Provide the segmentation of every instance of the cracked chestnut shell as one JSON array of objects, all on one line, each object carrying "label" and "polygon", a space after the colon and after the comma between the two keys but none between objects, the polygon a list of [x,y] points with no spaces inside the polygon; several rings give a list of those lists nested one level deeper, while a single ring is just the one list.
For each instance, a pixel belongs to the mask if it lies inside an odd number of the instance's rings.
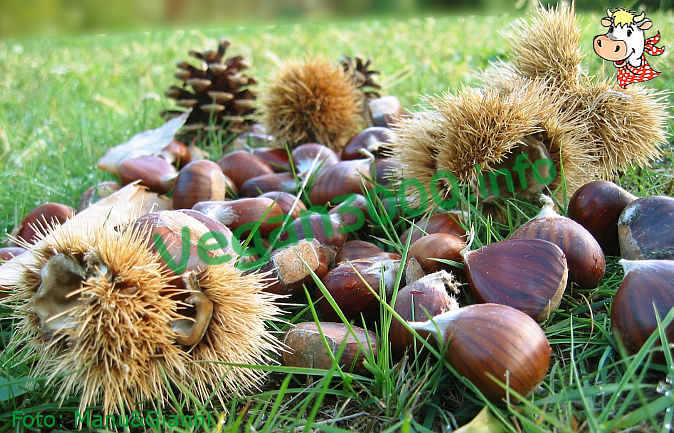
[{"label": "cracked chestnut shell", "polygon": [[656,259],[674,259],[674,198],[665,196],[651,196],[632,201],[621,213],[618,223],[618,228],[621,256],[629,260]]},{"label": "cracked chestnut shell", "polygon": [[589,289],[595,288],[603,277],[605,270],[605,257],[599,244],[589,231],[579,224],[569,218],[560,215],[555,211],[553,202],[548,196],[543,196],[544,206],[538,215],[512,232],[511,239],[541,239],[549,241],[560,247],[566,257],[569,271],[569,279],[583,287]]},{"label": "cracked chestnut shell", "polygon": [[316,322],[304,322],[293,326],[286,332],[283,342],[289,349],[283,352],[283,363],[287,366],[324,369],[330,369],[332,365],[332,359],[323,340],[324,335],[330,351],[336,358],[342,344],[346,345],[339,359],[340,367],[366,373],[363,363],[365,356],[363,350],[372,351],[373,357],[377,352],[377,337],[372,331],[368,331],[356,326],[352,326],[352,333],[343,323],[325,322],[320,322],[320,332]]},{"label": "cracked chestnut shell", "polygon": [[559,304],[566,287],[568,272],[565,255],[558,246],[548,241],[539,239],[512,239],[491,244],[476,250],[468,251],[463,254],[465,269],[473,294],[480,303],[495,303],[508,305],[525,313],[539,321],[544,321]]}]

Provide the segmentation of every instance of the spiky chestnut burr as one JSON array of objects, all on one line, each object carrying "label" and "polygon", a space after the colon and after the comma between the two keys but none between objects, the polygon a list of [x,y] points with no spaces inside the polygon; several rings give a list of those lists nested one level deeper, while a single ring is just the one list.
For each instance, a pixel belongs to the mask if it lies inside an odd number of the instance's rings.
[{"label": "spiky chestnut burr", "polygon": [[[221,38],[216,50],[198,51],[190,50],[189,55],[200,61],[200,65],[196,66],[186,61],[178,62],[175,77],[182,81],[182,87],[173,85],[165,92],[166,96],[175,100],[177,105],[192,110],[182,130],[182,135],[194,135],[208,131],[226,129],[233,132],[241,132],[253,123],[252,115],[255,111],[256,94],[250,87],[257,84],[257,80],[244,73],[250,67],[241,55],[225,58],[225,54],[232,42]],[[183,110],[167,110],[161,114],[166,118],[171,118],[183,113]]]},{"label": "spiky chestnut burr", "polygon": [[362,122],[361,113],[361,95],[352,83],[350,76],[343,71],[341,67],[321,58],[314,58],[304,61],[289,61],[282,66],[267,89],[261,101],[262,111],[262,122],[270,135],[275,137],[277,146],[281,147],[285,145],[292,147],[309,142],[317,142],[325,145],[336,151],[340,150],[355,133]]},{"label": "spiky chestnut burr", "polygon": [[[273,295],[262,293],[266,281],[258,274],[243,275],[229,263],[208,266],[191,276],[189,285],[180,288],[174,285],[175,273],[164,265],[158,254],[153,252],[147,225],[114,223],[121,220],[113,214],[113,219],[77,217],[54,229],[22,255],[20,265],[0,267],[0,284],[9,286],[13,294],[5,301],[15,308],[19,325],[13,344],[28,347],[26,354],[36,360],[33,375],[50,378],[61,401],[71,393],[81,394],[80,411],[95,403],[101,402],[105,413],[121,412],[140,406],[144,400],[153,400],[164,406],[169,389],[191,389],[202,402],[214,397],[221,402],[230,395],[243,393],[260,382],[263,376],[252,369],[244,369],[223,364],[230,363],[254,364],[271,362],[270,356],[278,347],[277,341],[265,329],[265,320],[275,318],[278,312]],[[195,339],[181,338],[181,322],[191,322],[199,303],[193,302],[196,295],[212,308],[203,332]],[[213,387],[219,381],[223,381],[223,386]]]},{"label": "spiky chestnut burr", "polygon": [[556,6],[547,9],[541,5],[536,10],[534,15],[526,19],[520,19],[516,21],[505,35],[513,53],[511,59],[517,72],[524,77],[532,79],[540,78],[545,79],[552,79],[555,85],[567,86],[577,84],[580,76],[580,64],[583,59],[579,45],[581,33],[576,24],[574,9],[565,1]]},{"label": "spiky chestnut burr", "polygon": [[[567,187],[559,189],[569,194],[596,175],[596,170],[593,164],[592,147],[582,140],[584,125],[578,120],[564,114],[559,100],[540,82],[523,79],[523,86],[505,91],[494,89],[465,89],[457,95],[443,95],[429,100],[431,109],[401,120],[394,129],[398,137],[393,149],[393,159],[402,165],[403,178],[415,177],[429,188],[432,176],[442,169],[452,173],[460,183],[469,185],[487,203],[502,197],[516,196],[523,199],[533,200],[546,186],[554,191],[564,178]],[[438,185],[441,195],[452,195],[450,182],[441,179]],[[495,170],[505,171],[510,177],[500,174],[493,177]]]}]

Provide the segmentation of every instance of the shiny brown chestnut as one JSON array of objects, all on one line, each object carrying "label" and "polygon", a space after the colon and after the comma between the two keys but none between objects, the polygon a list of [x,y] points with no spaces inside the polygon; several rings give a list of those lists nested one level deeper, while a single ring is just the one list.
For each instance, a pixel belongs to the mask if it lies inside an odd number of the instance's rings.
[{"label": "shiny brown chestnut", "polygon": [[301,211],[306,211],[306,207],[302,201],[295,195],[287,192],[277,191],[271,191],[260,195],[259,197],[272,199],[279,205],[284,214],[289,215],[294,219],[300,217]]},{"label": "shiny brown chestnut", "polygon": [[295,171],[299,175],[303,177],[311,176],[312,174],[331,166],[337,164],[340,160],[336,153],[331,149],[321,144],[315,143],[306,143],[294,148],[291,154]]},{"label": "shiny brown chestnut", "polygon": [[259,176],[270,174],[274,172],[269,165],[254,155],[246,151],[241,150],[237,150],[224,155],[217,163],[225,175],[231,179],[239,189],[246,180]]},{"label": "shiny brown chestnut", "polygon": [[561,248],[567,260],[570,280],[585,288],[591,289],[597,286],[604,275],[605,267],[605,257],[599,244],[589,231],[579,224],[569,218],[559,215],[555,210],[554,202],[548,196],[541,196],[544,205],[539,214],[513,232],[510,239],[542,239],[552,242]]},{"label": "shiny brown chestnut", "polygon": [[247,224],[250,227],[242,233],[249,233],[259,221],[259,231],[266,236],[273,230],[281,225],[283,213],[279,205],[269,198],[258,198],[247,198],[225,201],[204,201],[196,203],[192,209],[196,211],[200,212],[213,219],[236,231],[240,227]]},{"label": "shiny brown chestnut", "polygon": [[334,253],[329,249],[323,247],[317,240],[309,241],[301,239],[298,243],[275,251],[271,254],[270,260],[261,267],[260,272],[268,272],[273,281],[264,291],[282,295],[292,295],[305,284],[313,283],[311,272],[315,273],[318,278],[322,278],[327,274],[330,265],[334,258]]},{"label": "shiny brown chestnut", "polygon": [[[620,264],[624,267],[625,276],[619,288],[614,297],[611,315],[613,332],[622,342],[630,354],[636,353],[648,338],[657,328],[657,323],[654,308],[655,306],[661,321],[674,306],[674,260],[629,260],[621,259]],[[674,323],[670,323],[665,332],[668,343],[674,342]],[[659,353],[656,357],[656,361],[664,361],[664,355],[661,348]],[[656,342],[656,346],[662,346]]]},{"label": "shiny brown chestnut", "polygon": [[179,168],[183,166],[191,161],[191,153],[189,147],[183,143],[179,141],[174,140],[166,146],[159,155],[165,159],[170,163]]},{"label": "shiny brown chestnut", "polygon": [[[330,369],[333,364],[332,358],[337,356],[343,345],[341,356],[338,360],[340,367],[362,373],[367,371],[362,363],[366,358],[365,353],[370,353],[375,357],[377,352],[377,336],[372,332],[353,325],[350,330],[344,323],[322,322],[318,325],[313,322],[304,322],[293,326],[286,333],[282,342],[289,349],[283,352],[283,365],[307,368]],[[323,338],[327,341],[330,352],[329,353]]]},{"label": "shiny brown chestnut", "polygon": [[507,387],[524,396],[532,392],[544,378],[549,367],[551,352],[551,347],[542,329],[532,318],[518,310],[505,305],[487,303],[471,305],[443,313],[426,322],[411,322],[410,325],[414,330],[431,332],[441,341],[446,348],[444,355],[457,372],[468,379],[490,400],[499,401],[507,396]]},{"label": "shiny brown chestnut", "polygon": [[539,321],[545,321],[552,311],[558,307],[567,284],[568,271],[566,259],[562,250],[552,242],[539,239],[513,239],[490,244],[476,250],[462,252],[465,269],[473,295],[481,303],[497,303],[512,306]]},{"label": "shiny brown chestnut", "polygon": [[225,200],[228,183],[232,181],[227,179],[217,164],[208,160],[197,160],[191,162],[181,169],[175,184],[173,195],[173,209],[189,209],[197,203],[201,201]]},{"label": "shiny brown chestnut", "polygon": [[463,260],[461,254],[466,245],[463,239],[454,235],[445,233],[434,233],[422,237],[413,243],[410,247],[408,254],[408,261],[406,265],[406,280],[408,284],[428,274],[442,270],[448,270],[452,267],[448,264],[433,259],[438,259],[449,260],[461,263]]},{"label": "shiny brown chestnut", "polygon": [[362,194],[349,194],[337,205],[331,209],[328,214],[338,216],[342,226],[347,227],[350,229],[358,229],[366,226],[365,222],[368,217],[368,201]]},{"label": "shiny brown chestnut", "polygon": [[371,159],[356,159],[348,161],[342,161],[321,171],[315,178],[309,196],[312,204],[317,205],[323,205],[336,198],[351,193],[360,193],[365,189],[371,188],[370,173]]},{"label": "shiny brown chestnut", "polygon": [[[342,263],[330,271],[322,280],[325,287],[348,320],[360,321],[362,315],[369,320],[379,315],[379,303],[376,296],[371,292],[367,285],[377,293],[380,293],[380,283],[382,283],[387,297],[392,293],[400,263],[398,260],[378,259],[361,259]],[[327,320],[339,320],[337,313],[326,299],[322,298],[317,304],[323,318]]]},{"label": "shiny brown chestnut", "polygon": [[391,127],[400,116],[402,116],[404,112],[401,104],[397,97],[389,95],[367,101],[371,118],[375,126],[384,127]]},{"label": "shiny brown chestnut", "polygon": [[[451,274],[445,271],[440,271],[425,276],[404,287],[398,291],[395,303],[394,309],[406,322],[424,321],[445,312],[460,308],[454,296],[459,293],[458,285]],[[389,330],[389,338],[394,352],[399,356],[408,348],[414,348],[414,335],[395,317],[391,323]],[[421,331],[424,337],[429,337],[429,333]]]},{"label": "shiny brown chestnut", "polygon": [[242,185],[240,189],[240,195],[246,197],[256,197],[264,193],[275,191],[279,191],[291,193],[295,193],[297,188],[298,182],[290,173],[285,172],[283,173],[275,173],[259,176],[246,180]]},{"label": "shiny brown chestnut", "polygon": [[[58,203],[49,202],[38,206],[26,215],[20,224],[13,230],[11,234],[17,241],[21,241],[30,244],[35,243],[40,237],[40,235],[45,233],[49,227],[55,224],[62,224],[74,215],[75,211],[69,206]],[[11,246],[17,243],[11,242]]]},{"label": "shiny brown chestnut", "polygon": [[621,256],[629,260],[656,259],[674,259],[674,198],[666,196],[651,196],[632,201],[621,213],[618,223],[618,228]]},{"label": "shiny brown chestnut", "polygon": [[288,153],[285,149],[279,148],[259,147],[255,147],[252,151],[253,154],[261,159],[271,167],[276,172],[285,172],[290,171],[290,162]]},{"label": "shiny brown chestnut", "polygon": [[270,241],[279,237],[283,244],[287,245],[302,239],[316,239],[324,246],[331,247],[334,251],[338,251],[344,244],[347,238],[347,234],[343,229],[339,216],[335,215],[312,213],[308,213],[294,220],[291,225],[281,232],[278,229],[269,235]]},{"label": "shiny brown chestnut", "polygon": [[383,250],[374,244],[366,241],[358,240],[348,240],[339,251],[335,259],[335,263],[339,264],[347,261],[361,259],[377,259],[379,258],[400,260],[401,256],[396,253],[390,253]]},{"label": "shiny brown chestnut", "polygon": [[389,145],[395,140],[395,134],[388,128],[375,126],[367,128],[350,140],[346,145],[342,152],[341,156],[343,160],[350,160],[363,158],[369,155],[381,156],[387,145]]},{"label": "shiny brown chestnut", "polygon": [[77,213],[88,207],[99,200],[108,196],[119,190],[122,186],[118,183],[113,181],[106,181],[90,187],[81,195],[77,208]]},{"label": "shiny brown chestnut", "polygon": [[415,225],[406,230],[399,239],[405,244],[411,235],[410,245],[414,242],[426,234],[441,233],[448,233],[465,239],[466,232],[462,225],[464,215],[462,211],[449,211],[449,212],[437,214],[429,217],[424,217],[414,223]]},{"label": "shiny brown chestnut", "polygon": [[166,159],[153,155],[145,155],[123,160],[118,169],[118,174],[123,185],[126,185],[137,180],[151,191],[163,194],[169,191],[173,186],[176,180],[178,173],[173,165],[170,164]]},{"label": "shiny brown chestnut", "polygon": [[601,180],[585,184],[574,193],[569,202],[568,209],[568,216],[586,228],[598,241],[606,255],[619,255],[618,226],[618,219],[621,213],[628,204],[638,198],[613,182]]},{"label": "shiny brown chestnut", "polygon": [[376,184],[390,189],[396,181],[400,180],[401,176],[402,168],[401,164],[389,158],[383,158],[375,160],[376,180]]}]

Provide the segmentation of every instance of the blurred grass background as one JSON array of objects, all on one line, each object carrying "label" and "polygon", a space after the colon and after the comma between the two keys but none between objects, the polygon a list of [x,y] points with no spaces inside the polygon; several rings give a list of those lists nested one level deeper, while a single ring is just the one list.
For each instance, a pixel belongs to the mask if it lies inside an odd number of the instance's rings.
[{"label": "blurred grass background", "polygon": [[[494,14],[532,7],[538,0],[224,0],[113,0],[1,0],[0,5],[0,38],[66,35],[103,32],[113,32],[153,28],[191,25],[226,24],[248,24],[258,22],[312,20],[374,16],[426,15],[467,11],[480,14]],[[583,11],[601,12],[608,7],[623,7],[644,9],[650,12],[674,9],[674,0],[576,0],[576,9]],[[547,4],[556,3],[556,0],[542,0]]]}]

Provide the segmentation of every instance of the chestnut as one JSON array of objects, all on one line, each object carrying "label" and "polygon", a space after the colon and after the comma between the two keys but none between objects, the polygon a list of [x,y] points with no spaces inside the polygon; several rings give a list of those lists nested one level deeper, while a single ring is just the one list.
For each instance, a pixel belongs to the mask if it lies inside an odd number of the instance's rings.
[{"label": "chestnut", "polygon": [[366,241],[358,240],[350,240],[345,243],[339,251],[335,259],[335,263],[339,264],[343,262],[360,259],[370,259],[385,258],[398,260],[401,258],[399,254],[386,252],[374,244]]},{"label": "chestnut", "polygon": [[270,259],[259,271],[264,272],[269,272],[273,282],[264,290],[268,292],[283,295],[292,295],[305,284],[313,283],[311,272],[315,273],[319,279],[324,277],[327,273],[334,256],[329,249],[325,248],[316,240],[311,241],[301,240],[296,244],[274,251],[271,255]]},{"label": "chestnut", "polygon": [[632,260],[651,259],[674,259],[674,209],[674,198],[665,196],[651,196],[638,199],[627,205],[621,214],[618,223],[618,228],[621,256],[626,259]]},{"label": "chestnut", "polygon": [[266,163],[276,172],[285,172],[290,171],[290,164],[288,152],[282,148],[256,147],[251,152]]},{"label": "chestnut", "polygon": [[356,231],[365,226],[365,220],[368,215],[368,201],[362,194],[349,194],[346,198],[328,212],[331,215],[338,216],[341,223],[344,227],[349,227],[350,231]]},{"label": "chestnut", "polygon": [[303,177],[307,177],[318,171],[337,164],[340,160],[336,153],[331,149],[321,144],[315,143],[306,143],[294,148],[291,154],[296,173]]},{"label": "chestnut", "polygon": [[279,191],[271,191],[260,195],[259,198],[268,198],[275,201],[281,209],[284,214],[290,215],[294,219],[300,217],[301,212],[307,210],[303,202],[295,195],[287,192]]},{"label": "chestnut", "polygon": [[309,196],[312,204],[317,205],[323,205],[336,198],[351,193],[360,193],[365,189],[369,189],[372,185],[370,181],[370,173],[371,159],[356,159],[348,161],[342,161],[319,172],[314,181]]},{"label": "chestnut", "polygon": [[[377,339],[374,333],[355,326],[350,329],[342,323],[324,322],[317,324],[313,322],[304,322],[293,326],[286,332],[283,341],[288,350],[283,352],[283,365],[290,366],[323,369],[330,369],[333,364],[333,357],[336,357],[341,349],[341,357],[337,360],[342,368],[352,369],[357,372],[367,372],[363,364],[366,357],[365,352],[370,353],[375,357],[377,352]],[[328,348],[323,340],[324,336],[327,341]]]},{"label": "chestnut", "polygon": [[77,213],[88,207],[99,200],[108,196],[119,190],[122,186],[118,183],[113,181],[106,181],[90,187],[84,192],[80,198],[77,208]]},{"label": "chestnut", "polygon": [[407,242],[410,236],[410,245],[426,234],[441,233],[448,233],[462,238],[466,238],[466,232],[462,225],[465,217],[463,211],[452,211],[422,218],[420,221],[415,222],[415,225],[406,230],[401,236],[401,240],[403,244]]},{"label": "chestnut", "polygon": [[37,207],[27,214],[19,225],[12,231],[12,235],[17,241],[32,244],[39,240],[49,229],[53,224],[62,224],[74,215],[75,211],[69,206],[58,203],[48,202]]},{"label": "chestnut", "polygon": [[[368,320],[378,316],[379,310],[379,303],[376,296],[371,292],[370,288],[376,292],[380,293],[380,282],[382,283],[387,296],[391,294],[396,280],[396,276],[400,262],[396,260],[376,258],[377,259],[361,259],[342,263],[330,271],[322,280],[325,287],[348,320],[360,320],[361,314]],[[337,313],[326,299],[322,298],[317,304],[323,318],[329,320],[338,320]]]},{"label": "chestnut", "polygon": [[565,255],[559,247],[551,242],[539,239],[512,239],[487,245],[479,249],[463,253],[465,268],[472,292],[480,303],[496,303],[508,305],[522,311],[539,321],[544,321],[559,304],[567,284],[568,270]]},{"label": "chestnut", "polygon": [[[425,276],[404,287],[398,291],[394,307],[395,312],[399,314],[405,321],[424,321],[444,312],[460,308],[454,296],[459,293],[458,285],[451,274],[445,271],[440,271]],[[414,335],[404,327],[398,319],[394,318],[391,323],[389,330],[389,338],[394,352],[400,357],[406,348],[414,346]]]},{"label": "chestnut", "polygon": [[296,191],[298,184],[297,180],[289,173],[272,173],[251,178],[245,181],[240,188],[240,194],[245,197],[255,197],[267,192],[278,191],[293,193]]},{"label": "chestnut", "polygon": [[0,263],[10,260],[17,256],[27,251],[23,248],[19,247],[0,247]]},{"label": "chestnut", "polygon": [[179,168],[183,166],[191,161],[191,153],[189,147],[183,143],[179,141],[173,140],[162,150],[159,156],[165,159],[170,163]]},{"label": "chestnut", "polygon": [[390,189],[400,179],[400,175],[402,171],[402,166],[400,163],[389,158],[383,158],[375,160],[376,180],[376,184]]},{"label": "chestnut", "polygon": [[382,151],[385,150],[386,145],[390,145],[395,140],[395,134],[389,128],[375,126],[367,128],[350,140],[343,149],[341,156],[343,160],[351,160],[365,157],[369,154],[377,156],[381,156]]},{"label": "chestnut", "polygon": [[[654,306],[662,320],[674,306],[674,260],[629,260],[621,259],[620,264],[624,267],[625,276],[614,297],[611,315],[613,332],[622,342],[630,354],[636,353],[648,338],[657,328]],[[670,323],[665,330],[668,342],[674,342],[674,323]],[[661,348],[655,359],[659,362],[664,361],[664,355]]]},{"label": "chestnut", "polygon": [[251,153],[241,150],[237,150],[224,155],[217,163],[225,175],[231,179],[239,189],[246,180],[259,176],[274,173],[269,165]]},{"label": "chestnut", "polygon": [[258,197],[256,198],[244,198],[235,200],[223,201],[204,201],[196,203],[193,207],[193,210],[200,212],[234,230],[246,224],[251,227],[243,233],[249,233],[259,221],[259,231],[266,236],[273,230],[281,225],[282,221],[280,218],[283,214],[282,210],[272,199]]},{"label": "chestnut", "polygon": [[406,265],[406,280],[408,284],[422,277],[427,274],[439,271],[442,269],[449,270],[450,265],[433,259],[441,259],[462,262],[461,252],[467,245],[461,238],[451,234],[443,233],[433,233],[420,238],[411,245],[408,254],[408,261]]},{"label": "chestnut", "polygon": [[217,164],[208,160],[197,160],[191,162],[181,169],[175,184],[173,195],[173,209],[189,209],[197,203],[201,201],[224,200],[226,195],[227,185],[231,180],[227,179]]},{"label": "chestnut", "polygon": [[368,101],[368,107],[373,124],[380,127],[391,127],[399,117],[403,115],[403,109],[401,104],[397,97],[390,95],[379,97]]},{"label": "chestnut", "polygon": [[628,204],[638,198],[611,181],[594,181],[584,185],[575,192],[569,201],[568,210],[568,216],[583,226],[591,233],[601,246],[605,255],[619,255],[618,226],[618,219],[622,211]]},{"label": "chestnut", "polygon": [[544,205],[539,214],[513,232],[510,239],[541,239],[549,241],[560,247],[566,257],[569,270],[569,278],[581,286],[590,289],[596,287],[604,275],[605,267],[605,257],[600,246],[591,233],[578,223],[557,213],[554,208],[554,202],[548,196],[541,196]]},{"label": "chestnut", "polygon": [[274,239],[278,236],[286,245],[302,239],[316,239],[325,246],[330,247],[336,252],[341,248],[346,241],[347,235],[343,229],[339,216],[326,214],[311,213],[302,216],[294,220],[290,226],[286,228],[283,232],[270,234],[269,238]]},{"label": "chestnut", "polygon": [[151,191],[163,194],[169,191],[172,187],[178,174],[175,168],[166,159],[153,155],[144,155],[126,159],[120,165],[118,169],[118,174],[123,185],[125,185],[138,180]]},{"label": "chestnut", "polygon": [[541,327],[531,317],[516,309],[505,305],[488,303],[467,306],[440,314],[425,322],[413,322],[409,324],[414,330],[431,332],[439,339],[445,349],[444,355],[457,372],[471,381],[485,397],[493,401],[499,401],[507,396],[507,390],[511,389],[524,396],[532,392],[545,377],[550,363],[551,347]]}]

